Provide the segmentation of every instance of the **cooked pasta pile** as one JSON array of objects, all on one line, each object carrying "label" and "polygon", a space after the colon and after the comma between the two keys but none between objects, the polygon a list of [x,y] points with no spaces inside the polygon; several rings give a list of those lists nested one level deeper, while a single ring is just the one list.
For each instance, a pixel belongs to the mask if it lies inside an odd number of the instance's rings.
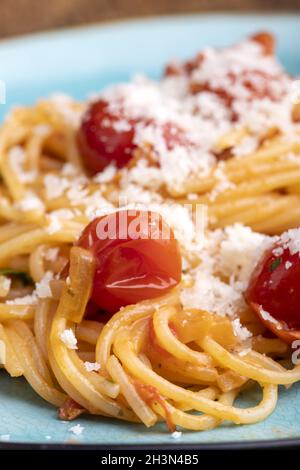
[{"label": "cooked pasta pile", "polygon": [[[58,408],[61,419],[73,419],[85,412],[151,425],[163,419],[173,433],[177,426],[193,430],[209,430],[228,420],[237,423],[253,423],[265,419],[276,407],[278,384],[289,385],[300,379],[300,366],[290,367],[291,348],[279,338],[271,336],[243,298],[258,257],[277,240],[274,236],[299,225],[300,207],[300,146],[297,104],[291,95],[292,79],[281,69],[260,34],[228,49],[206,49],[191,62],[168,65],[164,79],[157,83],[139,76],[128,84],[113,86],[99,96],[110,103],[114,117],[102,126],[124,134],[135,131],[129,161],[121,167],[113,162],[95,174],[87,171],[78,137],[78,129],[89,104],[75,102],[62,94],[41,100],[34,107],[13,109],[3,124],[0,133],[0,364],[13,377],[23,376],[40,396]],[[164,295],[126,306],[112,316],[105,313],[87,315],[94,277],[93,255],[76,244],[83,230],[93,219],[115,211],[120,206],[132,209],[136,207],[159,211],[172,227],[179,242],[183,262],[181,283]],[[240,408],[234,405],[237,395],[257,383],[263,389],[260,403],[250,408]],[[208,222],[204,244],[198,242],[193,219],[197,203],[208,207]]]}]

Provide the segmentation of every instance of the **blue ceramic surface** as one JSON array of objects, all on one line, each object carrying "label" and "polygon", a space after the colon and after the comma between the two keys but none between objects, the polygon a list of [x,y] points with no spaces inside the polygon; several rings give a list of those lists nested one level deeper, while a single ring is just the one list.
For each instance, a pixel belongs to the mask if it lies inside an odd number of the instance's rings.
[{"label": "blue ceramic surface", "polygon": [[[126,80],[135,73],[140,72],[158,78],[164,65],[170,58],[186,58],[191,56],[205,45],[220,46],[229,44],[248,34],[262,29],[274,32],[278,38],[278,52],[281,60],[291,73],[300,73],[300,53],[298,49],[300,20],[300,15],[253,15],[237,16],[225,14],[170,17],[119,23],[67,30],[0,42],[0,79],[6,83],[6,104],[0,104],[1,118],[14,104],[30,104],[40,97],[59,91],[67,92],[80,100],[114,82]],[[2,371],[0,375],[0,441],[10,438],[10,442],[45,443],[64,443],[71,442],[105,444],[171,444],[175,442],[162,424],[148,430],[144,426],[124,423],[97,417],[79,418],[77,422],[84,427],[82,434],[77,437],[69,430],[74,424],[59,421],[55,410],[36,395],[23,379],[11,379]],[[279,403],[273,414],[264,422],[253,425],[234,426],[226,423],[221,427],[205,433],[184,432],[177,442],[190,444],[294,438],[300,438],[300,385],[287,390],[281,386]],[[241,406],[254,405],[260,398],[260,393],[255,391],[240,400]]]}]

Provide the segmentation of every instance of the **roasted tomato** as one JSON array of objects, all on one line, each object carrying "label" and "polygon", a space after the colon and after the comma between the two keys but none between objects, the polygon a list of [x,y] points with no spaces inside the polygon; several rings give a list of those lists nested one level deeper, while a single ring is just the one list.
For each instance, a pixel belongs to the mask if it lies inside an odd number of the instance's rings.
[{"label": "roasted tomato", "polygon": [[260,260],[253,273],[245,295],[246,300],[269,330],[286,342],[290,343],[295,339],[300,339],[300,291],[299,287],[300,277],[300,258],[299,254],[300,242],[300,233],[299,229],[293,229],[283,234],[273,247],[266,252]]},{"label": "roasted tomato", "polygon": [[86,227],[78,241],[78,245],[93,252],[95,257],[96,267],[91,302],[104,312],[114,313],[124,306],[148,299],[154,298],[164,294],[178,284],[181,278],[181,257],[179,245],[172,231],[159,214],[148,211],[131,211],[123,210],[95,219]]},{"label": "roasted tomato", "polygon": [[129,161],[135,148],[134,139],[134,128],[137,122],[136,120],[128,119],[125,115],[121,105],[112,104],[104,100],[100,99],[90,105],[83,118],[78,132],[77,139],[80,152],[84,163],[87,169],[93,174],[102,171],[108,164],[113,163],[120,168],[126,165]]}]

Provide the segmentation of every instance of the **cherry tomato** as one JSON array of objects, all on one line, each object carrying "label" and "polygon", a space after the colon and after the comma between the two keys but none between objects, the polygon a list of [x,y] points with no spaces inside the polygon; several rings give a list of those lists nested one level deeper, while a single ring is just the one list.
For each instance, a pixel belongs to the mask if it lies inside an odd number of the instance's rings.
[{"label": "cherry tomato", "polygon": [[137,122],[136,120],[129,119],[125,116],[121,105],[113,104],[101,99],[90,105],[83,118],[78,133],[77,138],[79,149],[85,165],[92,174],[102,171],[106,166],[113,162],[120,168],[126,165],[131,158],[133,152],[136,147],[134,143],[134,128]]},{"label": "cherry tomato", "polygon": [[[124,306],[148,299],[154,298],[164,294],[178,284],[181,278],[181,258],[179,245],[172,231],[164,221],[160,215],[149,211],[130,211],[124,210],[97,218],[86,227],[78,241],[78,245],[92,251],[95,257],[96,267],[91,302],[105,312],[114,313]],[[163,238],[163,233],[168,235]]]},{"label": "cherry tomato", "polygon": [[251,277],[249,285],[245,294],[245,298],[249,304],[254,310],[262,322],[274,333],[285,341],[290,343],[294,339],[300,337],[300,291],[299,287],[300,275],[300,257],[298,252],[291,252],[287,242],[279,241],[270,249],[264,254]]}]

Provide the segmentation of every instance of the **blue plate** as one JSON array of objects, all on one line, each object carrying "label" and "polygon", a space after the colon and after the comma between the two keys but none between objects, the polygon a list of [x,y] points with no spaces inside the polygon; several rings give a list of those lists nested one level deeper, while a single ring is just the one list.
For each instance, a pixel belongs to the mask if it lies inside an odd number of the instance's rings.
[{"label": "blue plate", "polygon": [[[223,46],[231,43],[250,33],[265,29],[274,32],[278,38],[278,50],[281,61],[291,73],[300,73],[300,54],[298,50],[300,15],[218,15],[185,16],[133,21],[53,32],[0,42],[0,79],[6,83],[6,105],[0,105],[2,117],[14,104],[29,104],[38,98],[57,91],[67,92],[80,99],[114,82],[126,80],[134,73],[141,72],[158,78],[165,63],[171,58],[186,58],[192,56],[204,45]],[[56,410],[37,396],[23,379],[10,379],[4,372],[0,372],[0,440],[5,441],[9,438],[11,443],[70,443],[93,444],[144,445],[175,444],[163,424],[147,430],[142,426],[93,417],[79,418],[77,422],[84,427],[83,433],[77,437],[69,431],[73,424],[58,421]],[[295,385],[289,391],[281,387],[279,403],[273,414],[264,422],[254,425],[237,426],[225,423],[222,427],[204,433],[184,432],[176,445],[189,444],[194,448],[198,445],[209,443],[216,444],[227,442],[243,443],[256,441],[300,439],[300,386]],[[257,390],[239,400],[241,406],[253,405],[261,398]]]}]

